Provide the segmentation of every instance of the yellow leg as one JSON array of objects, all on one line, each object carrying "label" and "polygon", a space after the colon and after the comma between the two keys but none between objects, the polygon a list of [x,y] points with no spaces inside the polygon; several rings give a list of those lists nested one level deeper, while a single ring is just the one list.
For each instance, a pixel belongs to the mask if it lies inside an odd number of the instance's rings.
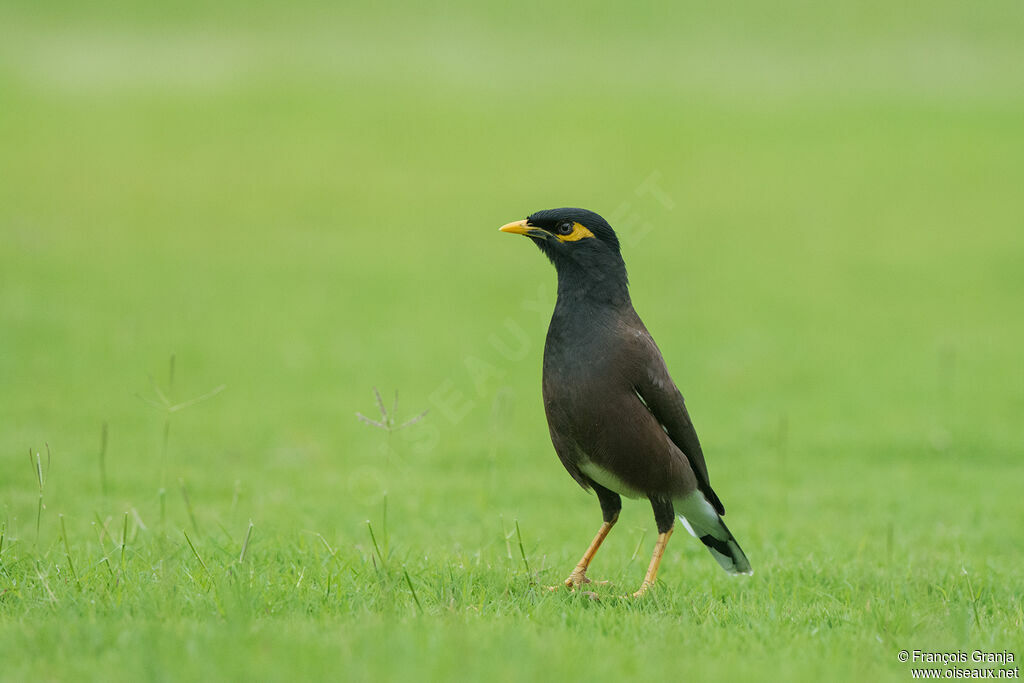
[{"label": "yellow leg", "polygon": [[[575,568],[564,582],[564,586],[571,590],[582,584],[591,582],[591,580],[584,575],[595,554],[618,519],[618,514],[609,522],[604,522],[581,559]],[[559,586],[554,586],[549,590],[557,590]]]},{"label": "yellow leg", "polygon": [[633,594],[633,598],[638,598],[644,595],[650,586],[654,584],[661,561],[670,536],[674,530],[670,528],[667,532],[659,534],[652,556],[650,564],[640,589]]}]

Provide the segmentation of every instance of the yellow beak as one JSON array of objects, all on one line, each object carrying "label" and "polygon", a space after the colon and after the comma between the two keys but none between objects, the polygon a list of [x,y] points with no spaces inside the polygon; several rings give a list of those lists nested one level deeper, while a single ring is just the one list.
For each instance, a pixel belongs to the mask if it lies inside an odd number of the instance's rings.
[{"label": "yellow beak", "polygon": [[529,235],[530,229],[527,225],[526,219],[506,224],[499,229],[500,231],[515,234]]},{"label": "yellow beak", "polygon": [[517,234],[540,238],[546,238],[549,234],[539,228],[528,226],[527,220],[521,220],[504,225],[499,230],[506,233]]}]

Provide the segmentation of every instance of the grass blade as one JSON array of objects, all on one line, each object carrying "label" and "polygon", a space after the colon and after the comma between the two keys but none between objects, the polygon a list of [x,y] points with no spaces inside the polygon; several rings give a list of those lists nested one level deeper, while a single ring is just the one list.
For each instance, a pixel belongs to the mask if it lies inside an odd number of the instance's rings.
[{"label": "grass blade", "polygon": [[385,560],[382,554],[379,546],[376,539],[373,531],[371,522],[368,519],[366,522],[373,545],[376,552],[377,557],[380,561],[382,568],[386,566]]},{"label": "grass blade", "polygon": [[125,559],[125,554],[127,537],[128,521],[128,512],[124,513],[123,529],[120,550],[120,562],[119,573],[123,574]]},{"label": "grass blade", "polygon": [[71,555],[70,547],[66,530],[64,515],[60,514],[59,516],[68,565],[73,577],[78,585],[79,589],[81,589],[81,583],[73,563]]},{"label": "grass blade", "polygon": [[179,478],[179,487],[192,525],[195,532],[199,534],[200,532],[194,512],[186,486],[182,478]]},{"label": "grass blade", "polygon": [[254,526],[253,522],[250,519],[247,531],[239,557],[239,563],[244,563],[247,551],[251,537]]},{"label": "grass blade", "polygon": [[403,566],[403,573],[407,584],[412,594],[415,603],[421,615],[423,613],[423,609],[416,592],[411,581],[408,571]]},{"label": "grass blade", "polygon": [[210,574],[209,569],[205,562],[199,554],[196,549],[194,545],[188,535],[187,532],[183,531],[183,535],[184,535],[187,542],[194,555],[200,563],[206,572],[209,577]]},{"label": "grass blade", "polygon": [[106,468],[106,455],[108,440],[108,422],[103,421],[101,431],[101,441],[99,455],[99,466],[100,472],[101,494],[105,497],[108,491]]},{"label": "grass blade", "polygon": [[527,573],[532,579],[532,575],[523,544],[518,520],[515,520],[515,529],[521,556]]}]

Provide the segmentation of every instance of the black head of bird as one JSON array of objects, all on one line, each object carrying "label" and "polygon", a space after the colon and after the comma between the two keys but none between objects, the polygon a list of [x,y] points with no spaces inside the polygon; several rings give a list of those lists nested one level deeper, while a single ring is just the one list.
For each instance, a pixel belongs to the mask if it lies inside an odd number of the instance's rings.
[{"label": "black head of bird", "polygon": [[705,458],[681,393],[670,376],[660,351],[632,306],[619,241],[610,225],[598,214],[578,207],[543,210],[500,228],[503,232],[526,235],[550,258],[558,273],[558,296],[544,348],[542,392],[551,440],[564,467],[583,488],[596,492],[605,522],[564,585],[571,589],[589,581],[584,572],[620,514],[621,496],[649,498],[659,533],[647,574],[635,596],[643,595],[654,581],[677,514],[688,531],[701,540],[721,566],[731,574],[750,574],[749,562],[723,521],[724,506],[710,484]]},{"label": "black head of bird", "polygon": [[626,269],[621,255],[619,241],[613,229],[600,215],[588,210],[577,208],[560,208],[539,211],[522,220],[505,225],[499,230],[528,236],[554,264],[558,273],[560,297],[589,295],[596,298],[619,299],[628,297]]}]

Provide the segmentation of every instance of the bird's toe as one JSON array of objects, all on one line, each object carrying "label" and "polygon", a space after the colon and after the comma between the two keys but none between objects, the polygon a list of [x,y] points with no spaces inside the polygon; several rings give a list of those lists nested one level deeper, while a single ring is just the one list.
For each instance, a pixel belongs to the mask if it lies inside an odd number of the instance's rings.
[{"label": "bird's toe", "polygon": [[577,568],[563,581],[561,585],[549,586],[549,591],[555,591],[566,588],[573,592],[577,587],[593,582],[585,574],[585,570],[581,570]]},{"label": "bird's toe", "polygon": [[632,598],[640,598],[644,596],[652,584],[646,581],[644,581],[638,590],[632,594]]},{"label": "bird's toe", "polygon": [[584,571],[574,570],[564,582],[564,585],[571,590],[583,584],[591,583],[591,579],[586,576]]}]

